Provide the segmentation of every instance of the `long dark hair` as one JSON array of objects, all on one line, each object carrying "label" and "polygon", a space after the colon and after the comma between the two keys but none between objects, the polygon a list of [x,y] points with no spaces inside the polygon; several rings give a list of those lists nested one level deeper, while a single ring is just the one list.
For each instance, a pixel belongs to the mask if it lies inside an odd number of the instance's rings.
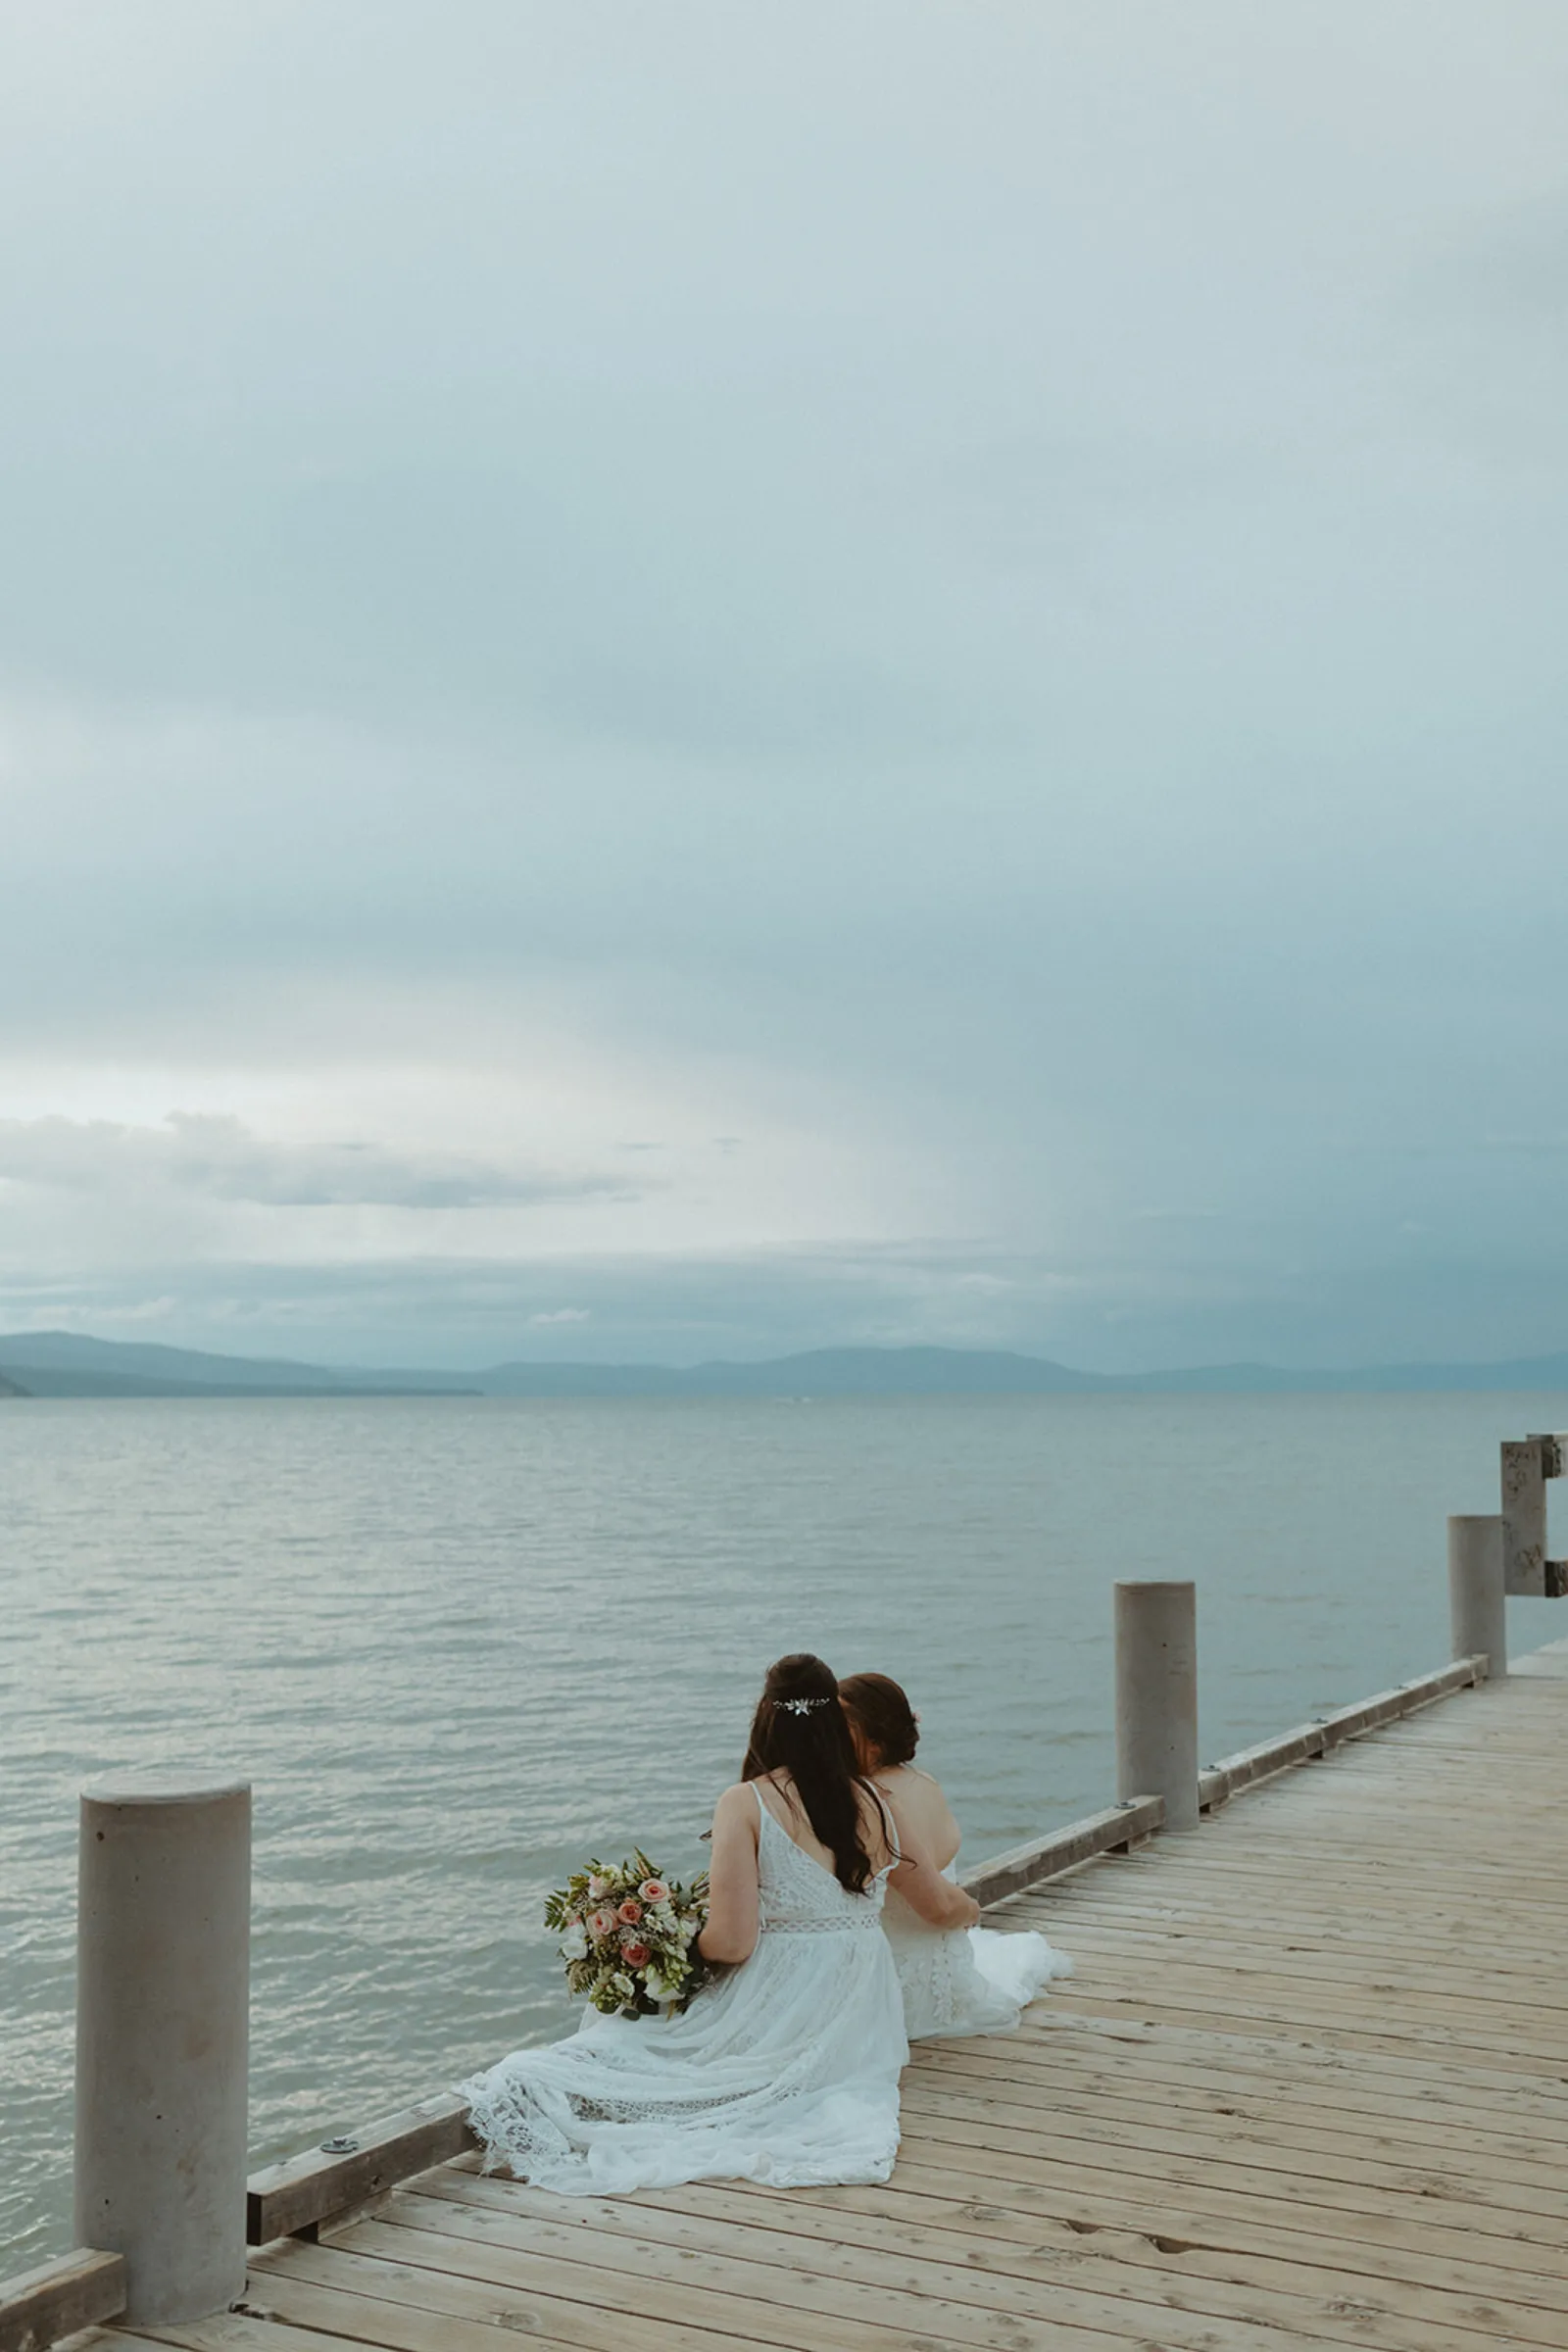
[{"label": "long dark hair", "polygon": [[835,1875],[847,1891],[863,1892],[874,1876],[864,1841],[860,1797],[861,1782],[849,1727],[839,1703],[837,1680],[822,1660],[809,1653],[791,1653],[769,1667],[752,1727],[741,1778],[749,1782],[780,1769],[788,1772],[816,1838],[833,1853]]},{"label": "long dark hair", "polygon": [[841,1702],[851,1723],[858,1728],[883,1766],[904,1764],[912,1758],[918,1743],[918,1726],[905,1690],[894,1679],[877,1673],[861,1673],[844,1679],[840,1686]]}]

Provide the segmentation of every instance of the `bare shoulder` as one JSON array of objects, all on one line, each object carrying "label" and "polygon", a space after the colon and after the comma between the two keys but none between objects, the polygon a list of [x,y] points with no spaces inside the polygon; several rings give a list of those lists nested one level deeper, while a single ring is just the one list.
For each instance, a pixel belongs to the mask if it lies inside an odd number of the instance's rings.
[{"label": "bare shoulder", "polygon": [[948,1859],[960,1841],[957,1824],[940,1784],[930,1775],[906,1765],[879,1776],[878,1786],[884,1790],[905,1838],[918,1841],[930,1847],[941,1862]]},{"label": "bare shoulder", "polygon": [[730,1785],[720,1793],[714,1808],[715,1821],[732,1819],[745,1814],[756,1815],[757,1797],[752,1784],[743,1782]]},{"label": "bare shoulder", "polygon": [[947,1802],[940,1786],[931,1775],[906,1763],[877,1775],[876,1786],[896,1808],[928,1809]]}]

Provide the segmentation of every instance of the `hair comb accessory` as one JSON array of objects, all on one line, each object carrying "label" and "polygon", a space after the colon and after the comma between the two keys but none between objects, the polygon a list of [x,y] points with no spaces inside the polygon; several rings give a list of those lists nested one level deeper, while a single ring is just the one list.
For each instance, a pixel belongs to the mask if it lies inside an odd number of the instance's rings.
[{"label": "hair comb accessory", "polygon": [[817,1709],[832,1703],[826,1696],[785,1698],[777,1702],[783,1709],[797,1716],[805,1716]]}]

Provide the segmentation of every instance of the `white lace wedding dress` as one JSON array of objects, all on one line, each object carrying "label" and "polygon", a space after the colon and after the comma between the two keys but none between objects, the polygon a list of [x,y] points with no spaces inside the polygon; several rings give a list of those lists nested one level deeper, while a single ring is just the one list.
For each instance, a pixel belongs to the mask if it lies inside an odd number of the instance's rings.
[{"label": "white lace wedding dress", "polygon": [[892,2171],[899,2138],[899,2076],[908,2054],[897,1972],[881,1923],[888,1872],[856,1895],[795,1842],[758,1793],[760,1930],[753,1955],[699,1993],[683,2015],[628,2020],[588,2011],[575,2036],[543,2048],[517,2051],[461,2087],[490,2168],[501,2163],[533,2184],[570,2194],[621,2193],[707,2179],[743,2178],[788,2186],[880,2181]]},{"label": "white lace wedding dress", "polygon": [[[905,2006],[905,2029],[909,2039],[1010,2032],[1018,2026],[1020,2013],[1048,1981],[1072,1974],[1073,1961],[1037,1932],[1001,1933],[980,1927],[945,1931],[930,1927],[890,1887],[883,1914],[883,1926],[895,1959]],[[956,1879],[956,1856],[942,1875]]]}]

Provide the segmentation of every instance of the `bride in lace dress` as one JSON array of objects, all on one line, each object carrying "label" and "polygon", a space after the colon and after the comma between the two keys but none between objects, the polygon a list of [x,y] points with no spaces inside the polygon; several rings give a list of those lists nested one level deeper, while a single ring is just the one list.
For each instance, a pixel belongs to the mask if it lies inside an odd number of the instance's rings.
[{"label": "bride in lace dress", "polygon": [[880,1921],[890,1880],[911,1913],[936,1931],[979,1916],[973,1900],[942,1876],[916,1837],[903,1838],[889,1807],[859,1772],[834,1676],[817,1657],[799,1653],[770,1667],[755,1718],[741,1782],[722,1792],[713,1817],[710,1914],[698,1948],[723,1972],[678,2016],[626,2019],[587,2010],[576,2035],[544,2048],[519,2050],[461,2087],[489,2168],[502,2164],[526,2182],[570,2194],[620,2193],[712,2178],[743,2178],[786,2185],[864,2183],[889,2177],[899,2140],[899,2075],[908,2053],[897,1972]]},{"label": "bride in lace dress", "polygon": [[[1072,1974],[1072,1960],[1034,1931],[1004,1934],[977,1927],[946,1926],[903,1901],[896,1886],[889,1890],[882,1923],[894,1954],[904,1999],[906,2030],[909,2039],[1005,2032],[1016,2028],[1021,2011],[1049,1980]],[[960,1833],[938,1782],[911,1764],[918,1739],[918,1725],[903,1688],[879,1673],[847,1677],[839,1690],[859,1761],[889,1804],[901,1841],[914,1844],[955,1881]]]}]

